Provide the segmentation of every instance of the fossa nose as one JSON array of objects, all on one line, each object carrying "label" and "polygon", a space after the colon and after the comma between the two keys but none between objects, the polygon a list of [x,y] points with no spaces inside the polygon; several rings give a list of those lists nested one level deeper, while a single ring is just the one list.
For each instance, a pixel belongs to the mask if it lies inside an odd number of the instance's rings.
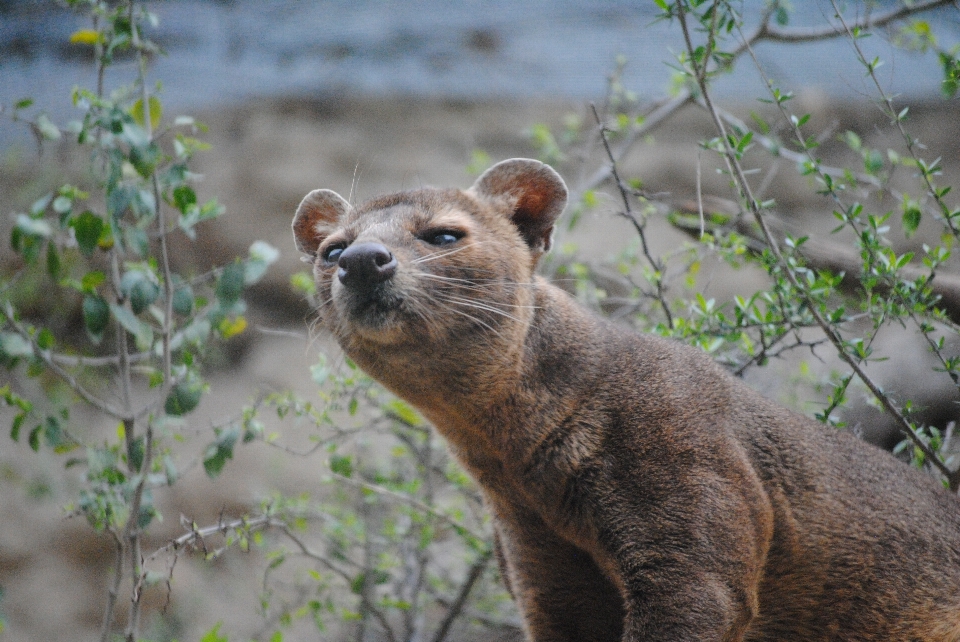
[{"label": "fossa nose", "polygon": [[395,257],[384,245],[374,242],[365,242],[352,245],[345,249],[340,256],[338,262],[339,269],[337,275],[341,283],[349,289],[361,291],[371,289],[379,284],[392,278],[396,271],[398,263]]}]

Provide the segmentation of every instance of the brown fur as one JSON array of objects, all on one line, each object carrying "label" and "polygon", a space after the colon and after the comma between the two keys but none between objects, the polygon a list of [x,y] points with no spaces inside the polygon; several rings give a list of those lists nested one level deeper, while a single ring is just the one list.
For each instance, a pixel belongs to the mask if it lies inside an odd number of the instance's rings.
[{"label": "brown fur", "polygon": [[[871,446],[771,403],[725,372],[699,351],[663,339],[631,333],[591,314],[533,272],[567,196],[562,180],[547,165],[516,158],[493,167],[469,191],[427,189],[382,197],[354,208],[328,189],[311,192],[297,211],[294,228],[298,248],[314,256],[322,324],[356,363],[390,389],[416,406],[444,434],[454,454],[481,486],[493,516],[504,577],[522,611],[528,637],[538,642],[568,640],[846,640],[960,640],[960,501],[931,480]],[[337,271],[356,272],[360,254],[372,277],[346,286]],[[323,259],[331,247],[355,249],[336,262]],[[438,247],[434,234],[446,231],[460,237]]]}]

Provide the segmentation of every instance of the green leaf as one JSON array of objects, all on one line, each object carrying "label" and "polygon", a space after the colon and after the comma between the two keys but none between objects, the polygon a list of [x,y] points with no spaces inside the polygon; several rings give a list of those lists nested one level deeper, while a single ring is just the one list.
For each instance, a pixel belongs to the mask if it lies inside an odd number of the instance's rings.
[{"label": "green leaf", "polygon": [[80,29],[71,34],[69,41],[72,44],[77,44],[94,45],[103,40],[102,35],[98,31],[91,29]]},{"label": "green leaf", "polygon": [[197,203],[197,196],[193,189],[187,185],[180,185],[173,190],[173,198],[175,207],[185,215],[186,215],[189,208]]},{"label": "green leaf", "polygon": [[[159,127],[162,116],[162,105],[160,100],[155,96],[148,97],[148,106],[151,127],[154,131]],[[135,122],[142,127],[145,127],[144,108],[142,98],[137,100],[131,108],[130,113]]]},{"label": "green leaf", "polygon": [[877,150],[873,149],[866,153],[864,159],[864,165],[867,172],[871,174],[875,174],[882,170],[884,166],[884,156]]},{"label": "green leaf", "polygon": [[921,220],[921,211],[917,208],[911,208],[904,212],[903,223],[904,229],[908,236],[909,236],[918,229],[919,224]]},{"label": "green leaf", "polygon": [[217,438],[215,442],[208,447],[205,453],[203,464],[205,470],[209,477],[214,478],[220,474],[225,464],[227,459],[232,459],[234,447],[240,435],[239,427],[235,426],[231,426],[217,432]]},{"label": "green leaf", "polygon": [[49,329],[43,328],[37,335],[36,339],[38,347],[42,350],[48,350],[52,348],[54,344],[54,335]]},{"label": "green leaf", "polygon": [[22,426],[26,418],[26,414],[20,413],[14,417],[11,428],[10,437],[14,442],[18,442]]},{"label": "green leaf", "polygon": [[0,388],[0,398],[5,406],[12,406],[18,408],[19,412],[15,415],[11,425],[10,438],[16,443],[19,439],[22,427],[28,415],[32,410],[32,404],[15,393],[10,388],[9,384]]},{"label": "green leaf", "polygon": [[114,316],[124,329],[133,334],[136,339],[138,347],[144,349],[148,348],[152,340],[153,334],[151,328],[146,324],[138,320],[131,310],[112,302],[109,306],[111,313]]},{"label": "green leaf", "polygon": [[908,238],[917,230],[921,221],[922,212],[916,205],[908,203],[903,213],[903,219],[902,223],[905,234]]},{"label": "green leaf", "polygon": [[302,271],[294,273],[290,278],[291,287],[302,296],[311,296],[316,294],[316,285],[313,276],[307,272]]},{"label": "green leaf", "polygon": [[310,367],[311,378],[314,383],[319,386],[323,385],[326,382],[330,375],[330,370],[326,363],[326,362],[322,354],[319,362]]},{"label": "green leaf", "polygon": [[179,287],[174,291],[172,304],[174,312],[182,316],[188,316],[193,312],[194,298],[193,290],[188,283]]},{"label": "green leaf", "polygon": [[53,194],[47,194],[36,200],[31,206],[29,212],[32,217],[39,217],[43,214],[53,198]]},{"label": "green leaf", "polygon": [[363,591],[366,581],[366,572],[361,572],[352,580],[351,585],[351,592],[359,596]]},{"label": "green leaf", "polygon": [[57,196],[52,203],[52,209],[59,214],[63,214],[71,210],[73,203],[71,199],[65,196]]},{"label": "green leaf", "polygon": [[49,223],[39,218],[33,218],[23,214],[19,214],[16,219],[15,229],[21,233],[32,237],[41,238],[49,238],[52,234],[52,229]]},{"label": "green leaf", "polygon": [[200,642],[229,642],[227,636],[220,636],[219,631],[223,623],[222,620],[216,624],[200,638]]},{"label": "green leaf", "polygon": [[44,438],[48,445],[58,454],[67,452],[75,448],[77,444],[67,437],[63,431],[59,419],[54,416],[47,416],[43,430]]},{"label": "green leaf", "polygon": [[38,115],[34,124],[38,133],[39,133],[42,138],[53,141],[61,139],[61,133],[59,129],[49,118],[45,113]]},{"label": "green leaf", "polygon": [[197,375],[189,374],[185,379],[174,386],[166,399],[164,408],[167,414],[174,416],[182,416],[194,410],[199,403],[204,390],[204,385]]},{"label": "green leaf", "polygon": [[957,94],[960,89],[960,58],[952,56],[945,52],[940,52],[938,55],[943,68],[944,78],[941,89],[942,93],[945,98],[952,98]]},{"label": "green leaf", "polygon": [[192,228],[199,223],[208,220],[213,219],[221,215],[226,209],[218,203],[216,199],[212,199],[199,207],[193,205],[188,207],[186,212],[180,218],[179,225],[189,236],[193,234]]},{"label": "green leaf", "polygon": [[251,285],[259,281],[266,272],[269,265],[275,262],[279,256],[279,251],[268,243],[261,241],[256,241],[251,246],[249,251],[250,257],[245,266],[244,279],[245,285]]},{"label": "green leaf", "polygon": [[51,243],[47,245],[47,271],[51,278],[58,281],[61,271],[61,262],[59,253],[55,244]]},{"label": "green leaf", "polygon": [[154,143],[150,143],[143,146],[135,146],[130,149],[129,157],[131,163],[140,175],[144,178],[149,178],[162,159],[162,154],[159,146]]},{"label": "green leaf", "polygon": [[124,227],[124,243],[131,252],[140,257],[146,257],[149,253],[149,239],[145,230],[138,227]]},{"label": "green leaf", "polygon": [[216,286],[216,297],[225,308],[230,306],[238,301],[243,291],[245,275],[245,269],[242,263],[236,262],[225,267]]},{"label": "green leaf", "polygon": [[123,474],[117,467],[117,463],[118,459],[116,451],[105,447],[92,447],[87,449],[87,465],[88,475],[90,479],[102,479],[111,483],[122,483],[126,478]]},{"label": "green leaf", "polygon": [[127,443],[127,452],[128,460],[135,471],[139,472],[142,466],[145,453],[144,443],[145,445],[144,437],[142,436]]},{"label": "green leaf", "polygon": [[104,282],[106,277],[103,271],[91,271],[84,275],[81,281],[81,287],[84,292],[93,294],[98,286]]},{"label": "green leaf", "polygon": [[783,6],[778,6],[775,13],[775,20],[779,26],[786,26],[789,21],[789,14],[787,10]]},{"label": "green leaf", "polygon": [[130,296],[131,308],[135,314],[139,314],[148,308],[148,306],[156,300],[160,293],[160,289],[158,285],[147,279],[136,281],[130,292]]},{"label": "green leaf", "polygon": [[122,186],[118,186],[108,191],[107,202],[107,211],[114,220],[119,220],[130,206],[133,199],[133,192],[132,188]]},{"label": "green leaf", "polygon": [[108,325],[110,309],[107,303],[102,297],[95,295],[88,295],[84,298],[82,307],[83,311],[84,324],[88,335],[95,344],[99,344],[103,337],[104,330]]},{"label": "green leaf", "polygon": [[238,316],[234,318],[224,317],[218,325],[218,329],[224,339],[229,339],[242,333],[247,328],[247,322],[244,316]]},{"label": "green leaf", "polygon": [[31,430],[29,435],[28,442],[31,449],[35,452],[39,452],[40,442],[40,434],[42,426],[38,425]]},{"label": "green leaf", "polygon": [[164,472],[168,485],[173,485],[178,478],[179,473],[173,460],[170,455],[164,455],[163,462]]},{"label": "green leaf", "polygon": [[125,121],[119,121],[118,127],[114,126],[114,133],[118,134],[121,139],[126,141],[132,148],[148,146],[151,142],[150,138],[145,128],[138,124]]},{"label": "green leaf", "polygon": [[80,250],[86,256],[91,256],[96,248],[103,232],[105,224],[102,218],[89,210],[73,218],[70,222],[70,226],[74,231],[74,235]]},{"label": "green leaf", "polygon": [[30,343],[19,334],[12,332],[0,332],[0,355],[8,358],[29,357],[33,356],[33,349]]},{"label": "green leaf", "polygon": [[348,456],[333,455],[330,459],[330,469],[335,473],[348,478],[352,476],[353,470],[352,458]]},{"label": "green leaf", "polygon": [[[351,582],[351,591],[356,594],[361,594],[367,581],[367,570],[358,574]],[[379,569],[374,569],[369,572],[372,575],[370,579],[373,585],[381,585],[386,583],[390,578],[389,574]]]},{"label": "green leaf", "polygon": [[414,427],[422,425],[423,421],[415,410],[405,402],[395,398],[384,406],[388,413],[394,416],[395,418],[408,425]]}]

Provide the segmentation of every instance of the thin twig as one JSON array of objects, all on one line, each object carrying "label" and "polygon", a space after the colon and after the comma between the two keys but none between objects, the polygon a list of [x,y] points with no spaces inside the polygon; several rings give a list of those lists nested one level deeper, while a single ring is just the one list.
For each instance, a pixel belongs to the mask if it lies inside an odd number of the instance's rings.
[{"label": "thin twig", "polygon": [[452,625],[457,618],[463,614],[463,610],[470,593],[478,580],[479,580],[492,557],[493,551],[492,547],[484,551],[472,565],[464,582],[450,606],[446,615],[438,627],[431,642],[443,642],[446,638]]},{"label": "thin twig", "polygon": [[113,579],[108,589],[107,604],[104,611],[101,629],[101,642],[107,642],[109,641],[115,607],[119,596],[120,587],[122,583],[124,568],[125,549],[123,541],[111,527],[110,532],[114,538],[116,546],[114,561],[115,566]]},{"label": "thin twig", "polygon": [[373,492],[381,496],[406,505],[449,524],[456,530],[465,533],[478,540],[484,540],[485,536],[475,532],[454,519],[421,501],[379,485],[345,476],[338,473],[328,472],[330,477],[359,489]]},{"label": "thin twig", "polygon": [[643,253],[654,272],[653,279],[657,290],[656,297],[660,304],[666,318],[668,327],[673,328],[673,318],[666,300],[663,284],[665,268],[663,264],[652,256],[646,238],[645,222],[639,221],[632,210],[630,203],[628,188],[623,182],[618,172],[616,160],[610,147],[606,135],[608,131],[603,123],[595,106],[591,105],[593,113],[600,131],[600,137],[610,162],[610,173],[621,196],[624,207],[622,214],[632,225],[640,238]]}]

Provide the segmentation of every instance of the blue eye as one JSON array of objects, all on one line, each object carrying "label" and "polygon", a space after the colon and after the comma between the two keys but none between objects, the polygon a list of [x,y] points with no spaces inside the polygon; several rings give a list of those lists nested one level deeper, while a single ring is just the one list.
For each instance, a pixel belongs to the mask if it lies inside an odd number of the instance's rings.
[{"label": "blue eye", "polygon": [[325,262],[330,263],[336,263],[343,252],[345,248],[344,244],[335,244],[324,250],[322,257]]},{"label": "blue eye", "polygon": [[461,239],[465,235],[460,231],[442,230],[429,233],[420,238],[432,245],[442,246],[454,243]]}]

